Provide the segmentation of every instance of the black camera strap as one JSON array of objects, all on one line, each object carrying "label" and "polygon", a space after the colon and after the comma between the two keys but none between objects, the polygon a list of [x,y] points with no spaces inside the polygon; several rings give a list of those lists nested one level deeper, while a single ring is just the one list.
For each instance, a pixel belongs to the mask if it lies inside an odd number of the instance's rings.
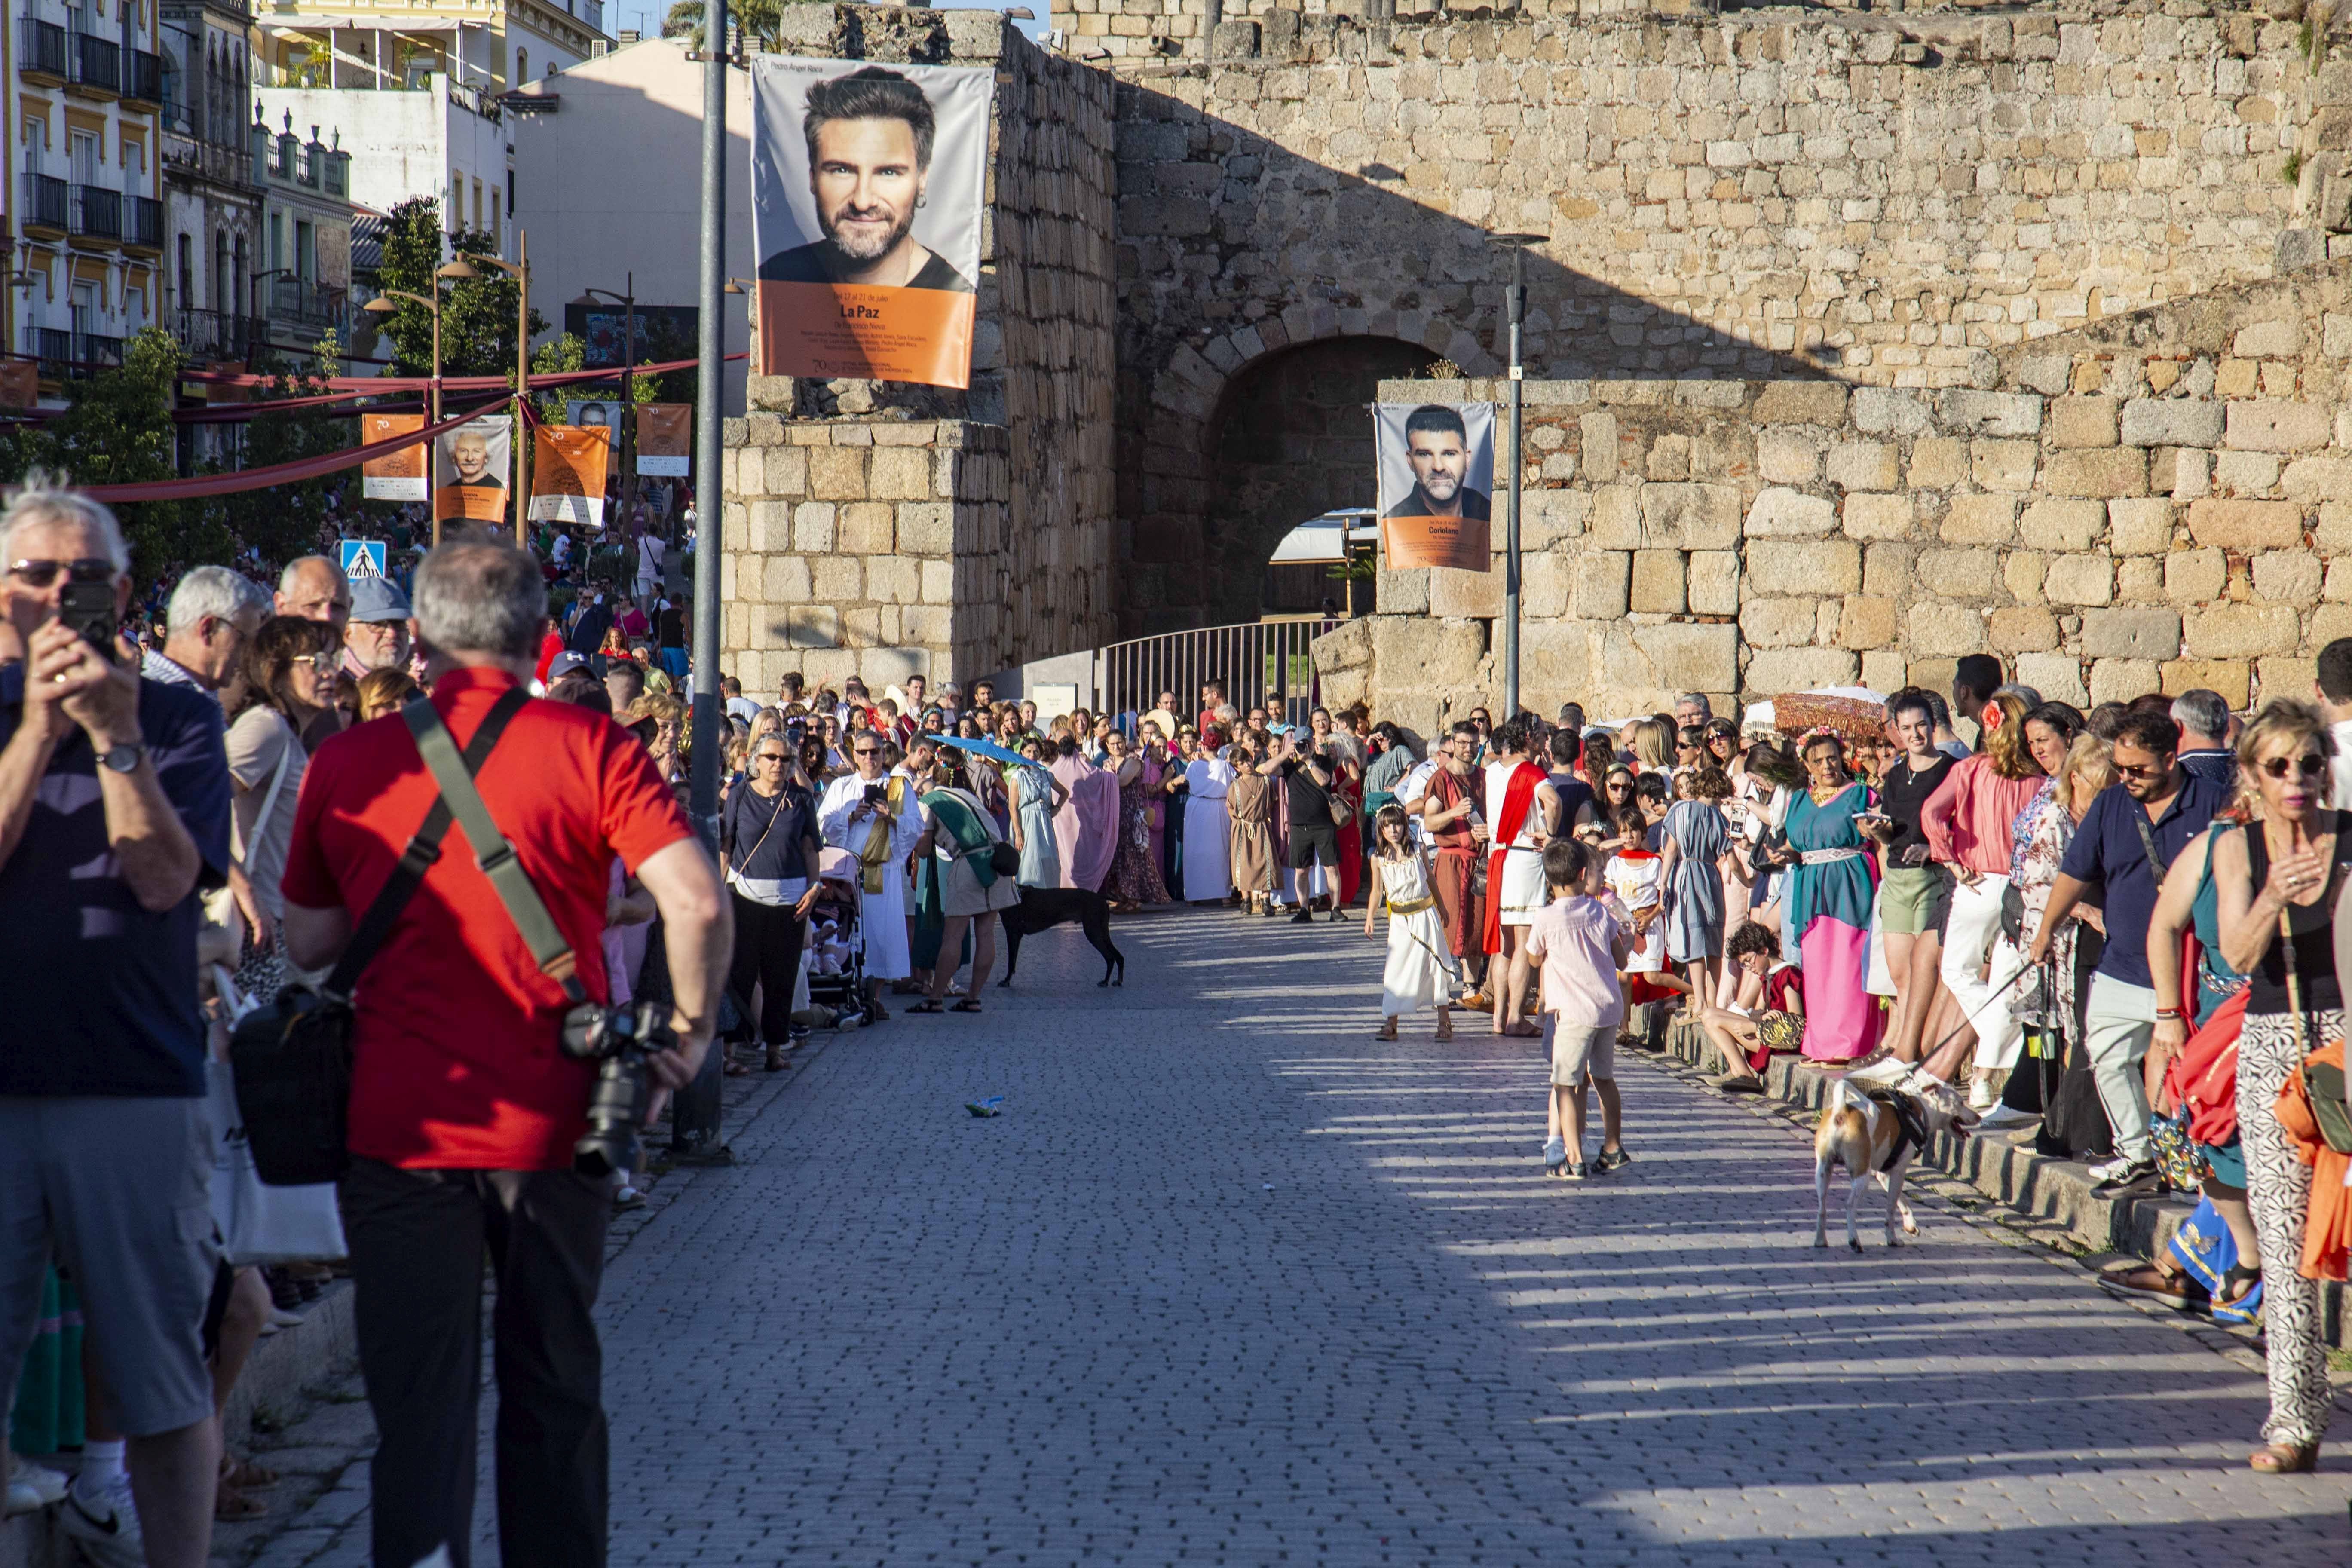
[{"label": "black camera strap", "polygon": [[[438,796],[381,890],[363,915],[354,935],[322,988],[326,994],[345,999],[392,931],[392,927],[439,856],[439,845],[453,819],[446,794]],[[463,763],[468,776],[484,763],[509,721],[529,699],[519,687],[502,697],[490,711],[465,751]]]},{"label": "black camera strap", "polygon": [[[419,697],[401,710],[421,755],[440,786],[441,810],[453,816],[474,850],[478,865],[495,889],[543,973],[561,982],[568,1000],[576,1005],[587,997],[577,977],[575,954],[556,925],[511,844],[491,817],[473,780],[479,761],[461,753],[432,703]],[[519,687],[500,700],[499,709],[511,700],[518,710],[526,699]],[[483,728],[499,719],[496,708]]]}]

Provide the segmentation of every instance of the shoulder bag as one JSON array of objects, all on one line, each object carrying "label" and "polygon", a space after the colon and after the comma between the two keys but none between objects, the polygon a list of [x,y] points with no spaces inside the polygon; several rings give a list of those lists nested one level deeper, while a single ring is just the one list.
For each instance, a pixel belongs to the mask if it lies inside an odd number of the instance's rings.
[{"label": "shoulder bag", "polygon": [[[257,1174],[268,1185],[299,1185],[335,1181],[348,1169],[347,1128],[352,1065],[352,991],[438,856],[454,813],[445,789],[411,840],[326,981],[317,990],[299,985],[282,988],[270,1004],[248,1013],[233,1029],[229,1048],[238,1107]],[[478,770],[528,697],[519,687],[499,700],[465,751],[461,764],[467,778]],[[410,705],[425,707],[445,741],[447,733],[423,698]]]},{"label": "shoulder bag", "polygon": [[2332,1053],[2314,1049],[2311,1026],[2305,1011],[2292,934],[2291,905],[2280,910],[2279,931],[2291,1011],[2294,1015],[2300,1061],[2296,1071],[2288,1075],[2274,1103],[2274,1113],[2291,1128],[2300,1122],[2314,1126],[2329,1150],[2340,1154],[2352,1154],[2352,1106],[2347,1106],[2344,1052],[2339,1044]]}]

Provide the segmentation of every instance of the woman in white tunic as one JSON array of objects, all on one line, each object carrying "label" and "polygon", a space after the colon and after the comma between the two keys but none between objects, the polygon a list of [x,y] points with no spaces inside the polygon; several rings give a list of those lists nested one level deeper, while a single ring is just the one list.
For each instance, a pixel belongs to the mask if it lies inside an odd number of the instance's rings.
[{"label": "woman in white tunic", "polygon": [[1183,824],[1182,899],[1189,903],[1220,902],[1230,897],[1234,890],[1229,843],[1230,820],[1226,799],[1236,773],[1222,757],[1204,752],[1197,754],[1184,770],[1187,789]]},{"label": "woman in white tunic", "polygon": [[1389,913],[1388,947],[1382,984],[1384,1021],[1377,1039],[1396,1040],[1401,1015],[1434,1006],[1437,1041],[1453,1038],[1448,1004],[1459,979],[1433,892],[1424,852],[1410,843],[1408,816],[1393,803],[1380,809],[1372,824],[1377,845],[1370,862],[1380,883],[1367,901],[1365,931],[1368,940],[1377,940],[1375,919],[1383,905]]}]

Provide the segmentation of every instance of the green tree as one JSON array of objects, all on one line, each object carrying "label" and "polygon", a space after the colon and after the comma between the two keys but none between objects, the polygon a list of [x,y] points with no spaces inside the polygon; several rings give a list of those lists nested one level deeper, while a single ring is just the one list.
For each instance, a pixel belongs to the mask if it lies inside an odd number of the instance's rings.
[{"label": "green tree", "polygon": [[[319,527],[328,519],[333,486],[352,477],[342,473],[215,498],[206,505],[220,525],[241,542],[258,548],[266,558],[283,561],[315,550]],[[270,467],[338,451],[356,443],[353,421],[309,408],[261,413],[244,426],[243,468]],[[332,389],[326,383],[341,374],[342,349],[338,336],[331,331],[315,346],[312,370],[299,373],[273,355],[259,367],[266,379],[256,388],[254,401],[268,402],[323,395]]]},{"label": "green tree", "polygon": [[[485,232],[461,229],[445,237],[436,198],[418,197],[399,204],[390,212],[377,283],[398,308],[384,319],[382,331],[393,348],[390,374],[413,377],[432,374],[433,319],[427,307],[393,293],[394,289],[424,299],[433,297],[438,270],[453,253],[498,254],[497,237]],[[441,361],[444,376],[510,375],[516,361],[518,282],[495,268],[480,267],[476,277],[442,287]],[[548,330],[546,321],[533,309],[528,322],[533,338]]]},{"label": "green tree", "polygon": [[[742,4],[729,4],[728,16],[738,32],[766,52],[779,48],[782,10],[782,0],[748,0]],[[677,0],[665,15],[660,36],[665,38],[687,37],[695,50],[702,49],[705,28],[705,6],[701,0]]]},{"label": "green tree", "polygon": [[[172,415],[182,355],[180,343],[161,328],[148,326],[126,342],[122,363],[65,383],[66,409],[16,444],[25,469],[39,468],[89,486],[154,482],[176,478],[177,433]],[[126,503],[115,508],[132,552],[134,577],[142,583],[181,566],[232,560],[238,542],[218,518],[179,501]]]}]

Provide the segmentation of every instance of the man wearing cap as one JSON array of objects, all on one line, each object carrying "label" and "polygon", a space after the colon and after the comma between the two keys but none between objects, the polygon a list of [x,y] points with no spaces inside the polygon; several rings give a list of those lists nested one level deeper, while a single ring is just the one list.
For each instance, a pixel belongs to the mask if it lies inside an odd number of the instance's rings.
[{"label": "man wearing cap", "polygon": [[342,671],[356,679],[379,668],[405,667],[409,657],[413,623],[410,604],[398,588],[382,576],[368,575],[355,579],[351,585],[351,609],[343,635]]}]

